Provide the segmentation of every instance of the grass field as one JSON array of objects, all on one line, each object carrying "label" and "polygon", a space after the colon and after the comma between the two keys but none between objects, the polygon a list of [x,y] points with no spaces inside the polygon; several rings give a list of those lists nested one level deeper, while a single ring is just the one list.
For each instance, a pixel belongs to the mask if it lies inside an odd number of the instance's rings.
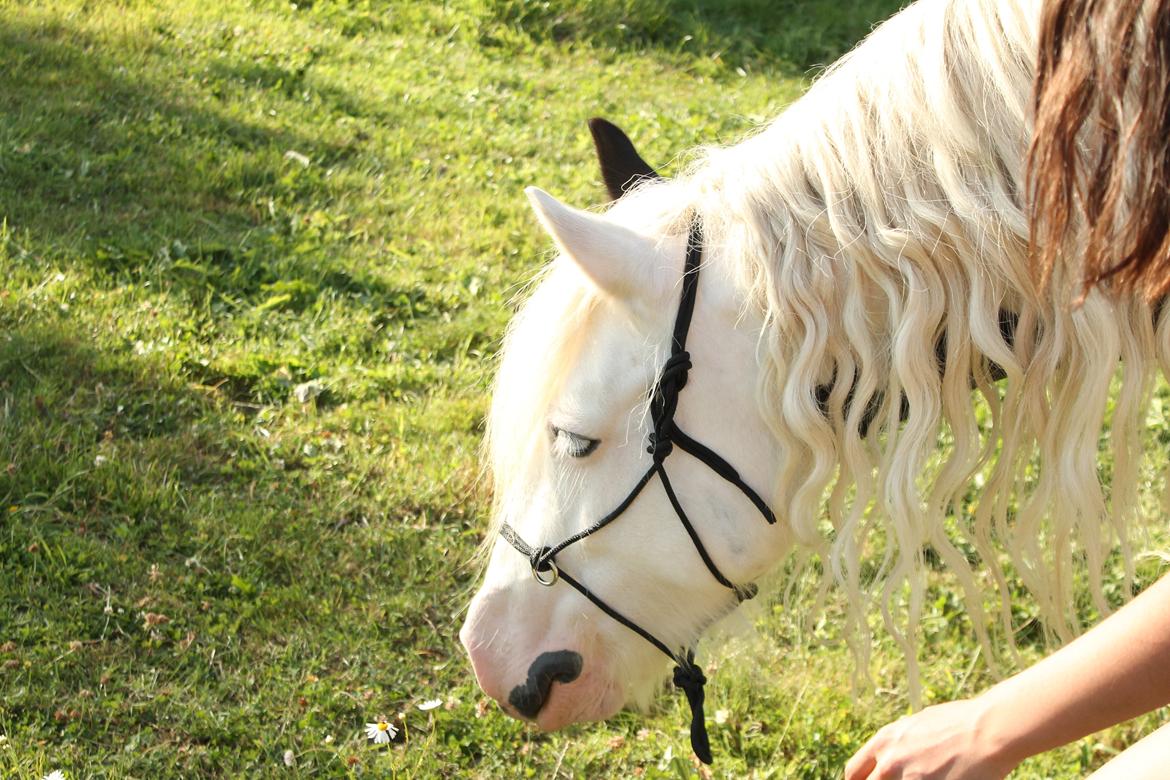
[{"label": "grass field", "polygon": [[[521,187],[535,183],[582,206],[602,199],[584,120],[603,114],[629,129],[649,159],[670,168],[689,146],[733,140],[799,95],[812,68],[835,57],[897,6],[897,0],[452,0],[430,3],[389,0],[0,3],[0,701],[0,777],[39,777],[56,768],[73,778],[256,777],[693,777],[682,703],[666,697],[657,711],[545,736],[502,716],[477,690],[455,636],[477,575],[468,562],[481,537],[487,505],[476,459],[493,357],[518,287],[548,258],[548,243],[528,214]],[[831,618],[806,626],[799,601],[755,614],[756,636],[707,653],[719,668],[707,693],[717,776],[836,778],[849,754],[886,720],[904,711],[901,657],[884,643],[875,654],[872,689],[852,697],[852,663]],[[945,590],[925,626],[928,695],[935,701],[975,692],[990,679]],[[1024,765],[1017,777],[1079,777],[1137,734],[1142,724],[1109,732]],[[366,743],[364,722],[397,717],[405,738],[383,749]]]}]

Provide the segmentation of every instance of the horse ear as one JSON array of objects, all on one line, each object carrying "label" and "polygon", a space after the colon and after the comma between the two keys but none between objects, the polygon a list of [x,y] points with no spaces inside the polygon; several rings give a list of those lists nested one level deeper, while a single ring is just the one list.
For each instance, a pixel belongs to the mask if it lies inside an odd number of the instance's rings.
[{"label": "horse ear", "polygon": [[657,172],[639,156],[628,136],[615,125],[602,118],[592,118],[589,123],[604,182],[611,198],[616,200],[644,180],[653,180],[661,178]]},{"label": "horse ear", "polygon": [[645,295],[654,289],[652,273],[659,263],[646,262],[647,258],[656,254],[656,245],[652,240],[614,223],[601,216],[567,206],[539,188],[529,186],[525,191],[539,220],[563,253],[576,263],[589,278],[602,290],[617,298],[629,299],[636,295]]}]

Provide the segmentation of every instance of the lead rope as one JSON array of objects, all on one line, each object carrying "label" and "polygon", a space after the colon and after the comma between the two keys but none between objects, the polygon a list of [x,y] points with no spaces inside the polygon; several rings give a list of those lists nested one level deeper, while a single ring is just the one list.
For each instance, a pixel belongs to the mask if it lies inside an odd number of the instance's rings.
[{"label": "lead rope", "polygon": [[684,659],[685,663],[679,662],[673,673],[673,684],[683,690],[691,710],[690,739],[693,752],[703,763],[712,764],[713,758],[710,750],[709,739],[705,723],[704,706],[706,677],[700,667],[694,663],[694,651],[689,649]]},{"label": "lead rope", "polygon": [[722,574],[707,551],[676,495],[663,464],[675,445],[700,461],[742,492],[760,512],[768,524],[775,524],[776,518],[766,503],[740,476],[726,460],[679,429],[674,420],[679,394],[686,384],[691,362],[685,347],[695,304],[702,253],[702,226],[696,217],[690,229],[679,306],[672,335],[671,352],[650,395],[650,410],[653,429],[648,436],[647,451],[652,457],[652,464],[616,508],[596,522],[555,545],[535,548],[526,543],[508,523],[501,524],[500,535],[528,559],[534,576],[542,585],[551,586],[561,578],[607,615],[656,647],[674,662],[673,684],[684,692],[691,711],[690,739],[693,752],[703,763],[712,764],[712,758],[704,713],[706,675],[694,660],[694,648],[676,652],[652,634],[612,607],[555,564],[555,556],[570,545],[597,532],[619,517],[634,501],[654,476],[658,475],[671,505],[708,570],[717,581],[734,593],[738,603],[756,596],[755,584],[736,585]]}]

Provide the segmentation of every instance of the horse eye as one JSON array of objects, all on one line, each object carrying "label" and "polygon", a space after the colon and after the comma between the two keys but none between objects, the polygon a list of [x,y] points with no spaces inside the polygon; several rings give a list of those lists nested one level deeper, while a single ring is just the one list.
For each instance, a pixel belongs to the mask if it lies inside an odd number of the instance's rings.
[{"label": "horse eye", "polygon": [[550,424],[550,433],[554,447],[558,446],[563,447],[564,453],[574,458],[581,458],[589,455],[600,445],[600,440],[590,438],[555,426]]}]

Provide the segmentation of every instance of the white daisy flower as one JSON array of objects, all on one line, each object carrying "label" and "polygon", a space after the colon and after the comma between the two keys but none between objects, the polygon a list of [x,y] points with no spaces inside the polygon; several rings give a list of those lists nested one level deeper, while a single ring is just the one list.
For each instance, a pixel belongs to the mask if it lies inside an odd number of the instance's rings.
[{"label": "white daisy flower", "polygon": [[376,744],[383,744],[387,743],[397,735],[397,728],[393,724],[383,720],[365,724],[365,735]]},{"label": "white daisy flower", "polygon": [[440,706],[442,703],[442,699],[431,699],[417,704],[417,709],[424,712],[432,710]]},{"label": "white daisy flower", "polygon": [[43,780],[65,780],[64,774],[59,770],[54,770],[48,774],[43,777]]}]

